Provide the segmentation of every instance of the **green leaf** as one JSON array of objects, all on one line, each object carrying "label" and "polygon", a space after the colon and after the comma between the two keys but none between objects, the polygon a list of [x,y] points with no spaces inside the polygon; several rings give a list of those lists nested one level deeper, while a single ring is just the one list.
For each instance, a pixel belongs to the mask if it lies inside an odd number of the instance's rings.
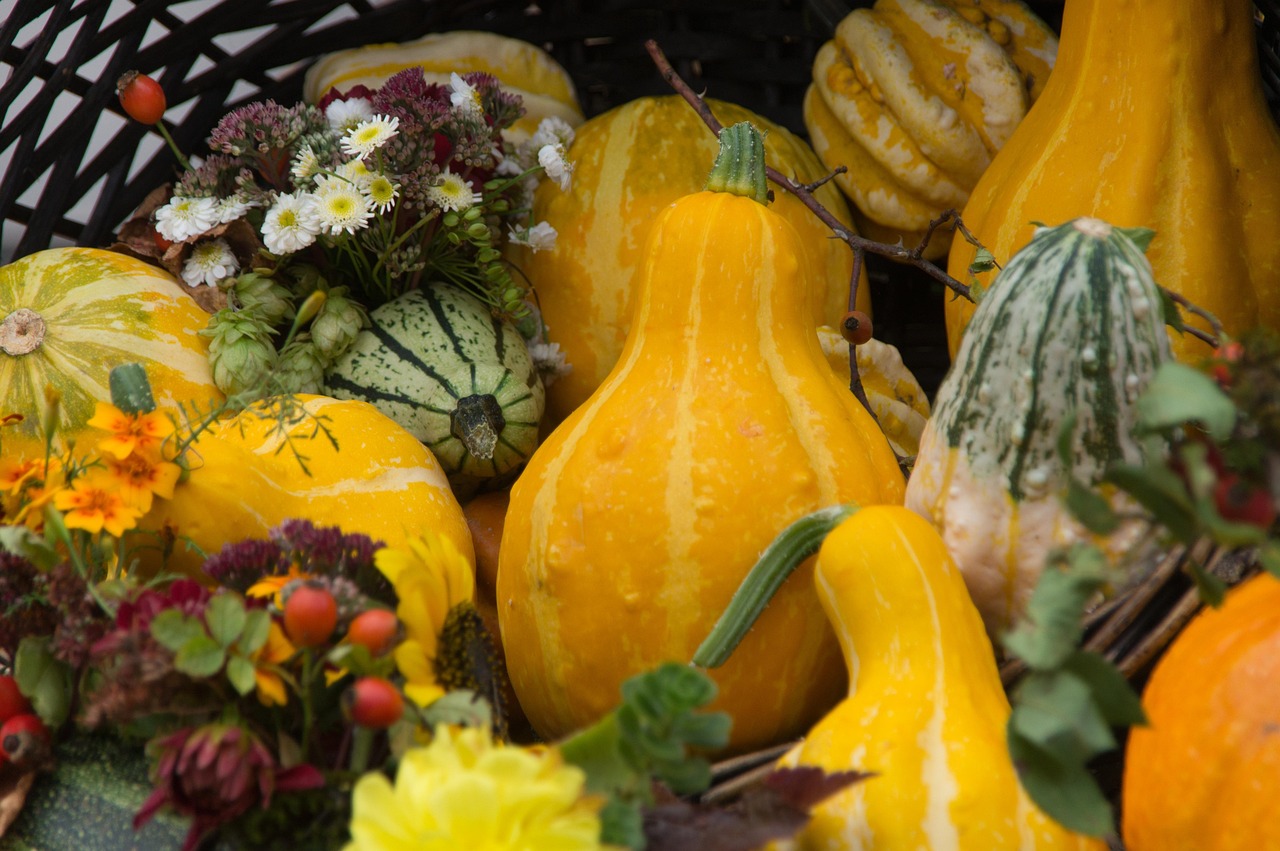
[{"label": "green leaf", "polygon": [[970,274],[980,274],[991,270],[998,267],[998,265],[994,256],[989,250],[984,247],[978,247],[975,252],[974,259],[970,264],[968,268]]},{"label": "green leaf", "polygon": [[1113,230],[1123,235],[1133,241],[1138,248],[1145,253],[1156,235],[1156,231],[1150,228],[1144,227],[1114,227]]},{"label": "green leaf", "polygon": [[1197,519],[1196,512],[1183,482],[1174,472],[1163,465],[1154,463],[1143,466],[1123,464],[1114,464],[1108,467],[1103,476],[1103,481],[1112,484],[1126,492],[1151,513],[1156,521],[1166,528],[1182,542],[1189,545],[1193,543],[1200,537],[1202,528]]},{"label": "green leaf", "polygon": [[269,613],[262,609],[254,609],[246,612],[244,625],[236,645],[244,655],[252,655],[265,645],[269,637],[271,618]]},{"label": "green leaf", "polygon": [[1011,653],[1021,659],[1033,670],[1050,670],[1058,667],[1073,653],[1078,645],[1082,630],[1081,618],[1085,605],[1106,583],[1108,566],[1104,555],[1095,547],[1078,543],[1067,550],[1052,553],[1028,601],[1026,612],[1015,628],[1004,636],[1004,646]]},{"label": "green leaf", "polygon": [[202,634],[188,640],[175,655],[174,664],[179,671],[196,678],[207,678],[219,673],[226,661],[226,654],[224,648],[210,636]]},{"label": "green leaf", "polygon": [[475,693],[464,689],[456,689],[448,692],[423,710],[421,714],[425,724],[432,729],[440,723],[473,727],[487,727],[492,725],[492,709],[487,701]]},{"label": "green leaf", "polygon": [[1174,428],[1190,422],[1201,422],[1212,437],[1220,442],[1230,437],[1236,421],[1237,410],[1234,404],[1211,377],[1200,371],[1176,361],[1168,361],[1161,365],[1137,403],[1138,415],[1144,427],[1157,430]]},{"label": "green leaf", "polygon": [[1273,540],[1269,540],[1259,549],[1258,556],[1260,566],[1265,570],[1273,575],[1280,577],[1280,542]]},{"label": "green leaf", "polygon": [[1118,668],[1101,655],[1080,649],[1064,663],[1063,670],[1068,671],[1086,683],[1097,706],[1106,722],[1113,726],[1145,725],[1147,720],[1139,695]]},{"label": "green leaf", "polygon": [[1032,672],[1019,683],[1014,692],[1014,704],[1010,718],[1010,729],[1039,747],[1057,754],[1062,760],[1085,762],[1096,754],[1108,751],[1115,747],[1116,742],[1109,725],[1095,701],[1089,683],[1065,669],[1046,672]]},{"label": "green leaf", "polygon": [[610,798],[600,812],[601,828],[600,840],[602,844],[635,849],[645,849],[647,841],[644,831],[642,809],[638,802],[625,802],[615,798]]},{"label": "green leaf", "polygon": [[143,366],[138,363],[118,365],[110,370],[109,377],[109,386],[112,404],[127,414],[136,414],[149,413],[155,410],[156,406],[149,381]]},{"label": "green leaf", "polygon": [[1053,753],[1020,736],[1013,730],[1011,719],[1007,737],[1009,750],[1017,768],[1020,780],[1028,795],[1042,811],[1069,830],[1090,836],[1101,837],[1114,833],[1114,818],[1109,804],[1096,782],[1083,764],[1061,760]]},{"label": "green leaf", "polygon": [[1183,321],[1181,309],[1165,288],[1159,287],[1158,289],[1163,320],[1166,325],[1180,333],[1184,332],[1186,327]]},{"label": "green leaf", "polygon": [[226,661],[226,676],[239,695],[246,695],[253,691],[256,685],[255,670],[253,663],[243,656],[233,655]]},{"label": "green leaf", "polygon": [[57,563],[59,558],[56,548],[50,541],[34,532],[26,526],[0,526],[0,551],[4,551],[24,558],[42,570],[47,571]]},{"label": "green leaf", "polygon": [[1073,476],[1068,481],[1067,491],[1064,498],[1064,503],[1068,510],[1086,529],[1095,534],[1102,535],[1110,534],[1120,527],[1120,518],[1106,499]]},{"label": "green leaf", "polygon": [[14,675],[20,691],[29,699],[36,714],[51,728],[60,727],[69,714],[75,679],[74,671],[69,665],[55,657],[50,647],[52,640],[50,636],[28,636],[20,642],[14,658]]},{"label": "green leaf", "polygon": [[1215,575],[1205,570],[1203,566],[1193,559],[1188,559],[1186,563],[1186,570],[1196,586],[1200,597],[1206,604],[1214,608],[1220,607],[1225,599],[1227,588],[1226,583]]},{"label": "green leaf", "polygon": [[212,637],[224,648],[230,647],[240,636],[247,622],[247,615],[243,602],[236,594],[224,592],[211,597],[205,612],[205,619]]},{"label": "green leaf", "polygon": [[205,628],[199,620],[175,609],[167,609],[158,613],[151,621],[150,630],[152,636],[158,643],[177,654],[191,641],[197,638],[208,637]]}]

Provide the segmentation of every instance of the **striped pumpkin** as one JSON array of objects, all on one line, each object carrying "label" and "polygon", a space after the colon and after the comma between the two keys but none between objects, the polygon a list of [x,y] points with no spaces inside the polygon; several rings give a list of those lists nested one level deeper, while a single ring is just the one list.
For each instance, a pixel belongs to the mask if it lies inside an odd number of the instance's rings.
[{"label": "striped pumpkin", "polygon": [[538,431],[544,408],[544,389],[523,338],[512,324],[497,317],[480,300],[454,286],[439,284],[408,292],[372,311],[368,328],[361,331],[353,345],[326,373],[326,392],[336,398],[368,401],[427,445],[454,483],[474,483],[508,474],[524,463],[537,445]]},{"label": "striped pumpkin", "polygon": [[[302,395],[282,430],[269,402],[261,402],[199,437],[190,452],[191,475],[176,488],[172,500],[159,500],[139,524],[142,529],[160,530],[169,525],[180,538],[167,567],[197,577],[203,560],[181,542],[184,537],[210,555],[228,543],[263,536],[286,519],[307,519],[320,526],[337,526],[349,533],[362,533],[393,547],[428,529],[448,537],[473,561],[471,538],[464,516],[435,457],[411,435],[368,403]],[[143,553],[145,568],[158,568],[156,553]]]},{"label": "striped pumpkin", "polygon": [[[579,127],[567,156],[575,165],[571,190],[566,192],[550,181],[543,181],[536,193],[531,219],[548,222],[558,233],[554,249],[511,255],[533,285],[550,340],[559,344],[573,370],[548,388],[547,421],[554,426],[591,394],[618,360],[630,325],[647,233],[658,213],[680,198],[701,189],[716,153],[716,140],[690,106],[679,96],[639,98],[594,118]],[[779,189],[772,208],[800,232],[802,257],[812,268],[794,297],[811,299],[812,326],[837,323],[847,310],[852,252],[797,198]],[[816,181],[828,173],[806,142],[741,106],[707,98],[707,104],[724,124],[748,120],[765,132],[768,164],[803,181]],[[849,223],[848,208],[837,187],[826,182],[814,194],[841,222]],[[860,286],[859,309],[870,312],[870,292],[864,276]]]},{"label": "striped pumpkin", "polygon": [[[664,210],[648,233],[635,316],[621,358],[595,394],[551,433],[512,487],[499,553],[497,600],[509,674],[522,708],[539,733],[550,740],[592,722],[616,705],[622,681],[667,660],[688,660],[763,548],[786,524],[820,507],[841,502],[901,502],[904,484],[894,456],[875,423],[828,367],[814,334],[811,314],[794,295],[804,286],[803,247],[788,220],[754,200],[725,191],[704,191],[684,197]],[[730,749],[747,750],[798,736],[843,692],[843,668],[833,633],[823,626],[813,589],[803,579],[784,587],[732,660],[713,674],[720,691],[714,706],[734,715]]]},{"label": "striped pumpkin", "polygon": [[122,254],[98,249],[65,247],[39,251],[0,269],[0,391],[3,413],[22,413],[27,417],[17,430],[19,438],[35,439],[46,405],[46,386],[60,394],[60,434],[72,438],[92,415],[97,401],[110,401],[109,374],[113,367],[134,361],[145,366],[158,406],[174,410],[181,403],[196,403],[203,407],[223,399],[213,382],[207,355],[207,341],[199,334],[209,318],[166,271]]},{"label": "striped pumpkin", "polygon": [[531,43],[489,32],[460,30],[432,34],[404,43],[373,44],[329,54],[320,58],[308,69],[304,83],[304,99],[315,104],[332,89],[345,93],[358,84],[375,89],[397,72],[412,67],[420,67],[429,83],[449,85],[451,73],[484,72],[496,77],[506,91],[520,96],[526,112],[505,134],[510,142],[518,143],[533,133],[543,118],[555,116],[575,127],[584,120],[571,77],[545,50]]},{"label": "striped pumpkin", "polygon": [[989,641],[962,579],[940,536],[926,521],[901,506],[874,506],[861,509],[826,536],[816,560],[816,590],[829,620],[840,636],[850,675],[848,695],[781,760],[783,766],[812,765],[829,772],[854,770],[874,775],[821,802],[795,840],[784,844],[788,851],[830,851],[932,849],[952,851],[1104,851],[1107,843],[1070,833],[1040,811],[1022,789],[1004,737],[1010,710]]},{"label": "striped pumpkin", "polygon": [[[907,489],[906,504],[931,521],[942,533],[993,636],[1001,634],[1024,607],[1050,548],[1086,535],[1059,501],[1069,475],[1093,485],[1111,462],[1140,463],[1144,449],[1134,435],[1136,402],[1160,364],[1171,357],[1163,320],[1161,297],[1141,249],[1124,233],[1099,220],[1086,218],[1038,231],[1032,242],[1011,260],[980,303],[955,363],[939,388]],[[1060,432],[1073,416],[1071,466],[1061,464],[1057,449]],[[1132,545],[1131,535],[1118,533],[1100,544],[1114,555]]]}]

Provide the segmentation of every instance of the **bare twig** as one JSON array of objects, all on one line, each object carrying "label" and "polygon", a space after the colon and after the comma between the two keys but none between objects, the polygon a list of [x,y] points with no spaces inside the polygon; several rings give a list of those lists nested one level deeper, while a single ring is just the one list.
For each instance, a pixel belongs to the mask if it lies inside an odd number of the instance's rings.
[{"label": "bare twig", "polygon": [[1209,333],[1189,325],[1184,325],[1184,331],[1215,348],[1219,346],[1224,330],[1220,321],[1211,313],[1199,307],[1180,294],[1161,286],[1161,290],[1181,309],[1206,320],[1214,331]]}]

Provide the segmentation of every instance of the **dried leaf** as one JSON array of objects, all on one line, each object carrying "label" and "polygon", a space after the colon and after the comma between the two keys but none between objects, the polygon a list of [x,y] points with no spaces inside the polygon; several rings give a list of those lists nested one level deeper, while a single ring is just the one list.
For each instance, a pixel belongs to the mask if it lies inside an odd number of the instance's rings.
[{"label": "dried leaf", "polygon": [[36,771],[20,771],[8,763],[0,763],[0,838],[2,838],[21,812],[36,776]]}]

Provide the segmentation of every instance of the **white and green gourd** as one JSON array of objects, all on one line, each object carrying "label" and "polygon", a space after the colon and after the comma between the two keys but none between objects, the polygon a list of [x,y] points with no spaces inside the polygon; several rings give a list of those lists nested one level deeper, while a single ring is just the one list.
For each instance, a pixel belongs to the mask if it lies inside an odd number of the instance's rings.
[{"label": "white and green gourd", "polygon": [[523,337],[512,323],[496,315],[482,301],[455,286],[438,283],[405,293],[370,312],[370,326],[361,332],[349,350],[326,371],[326,393],[336,398],[369,401],[430,448],[456,488],[492,482],[518,470],[537,446],[540,421],[545,407],[544,388]]},{"label": "white and green gourd", "polygon": [[[979,304],[953,365],[939,388],[906,492],[906,505],[934,523],[957,564],[994,640],[1021,614],[1052,547],[1091,536],[1068,512],[1061,497],[1071,477],[1094,486],[1112,462],[1141,463],[1147,449],[1135,435],[1136,403],[1160,364],[1171,357],[1161,294],[1142,249],[1132,237],[1149,238],[1093,218],[1079,218],[1055,227],[1040,227],[1031,242],[1009,260]],[[1097,543],[1112,557],[1132,547],[1140,528],[1129,523]],[[1057,445],[1064,428],[1069,428],[1070,465],[1061,459]],[[1114,508],[1121,508],[1122,494],[1107,494]]]}]

